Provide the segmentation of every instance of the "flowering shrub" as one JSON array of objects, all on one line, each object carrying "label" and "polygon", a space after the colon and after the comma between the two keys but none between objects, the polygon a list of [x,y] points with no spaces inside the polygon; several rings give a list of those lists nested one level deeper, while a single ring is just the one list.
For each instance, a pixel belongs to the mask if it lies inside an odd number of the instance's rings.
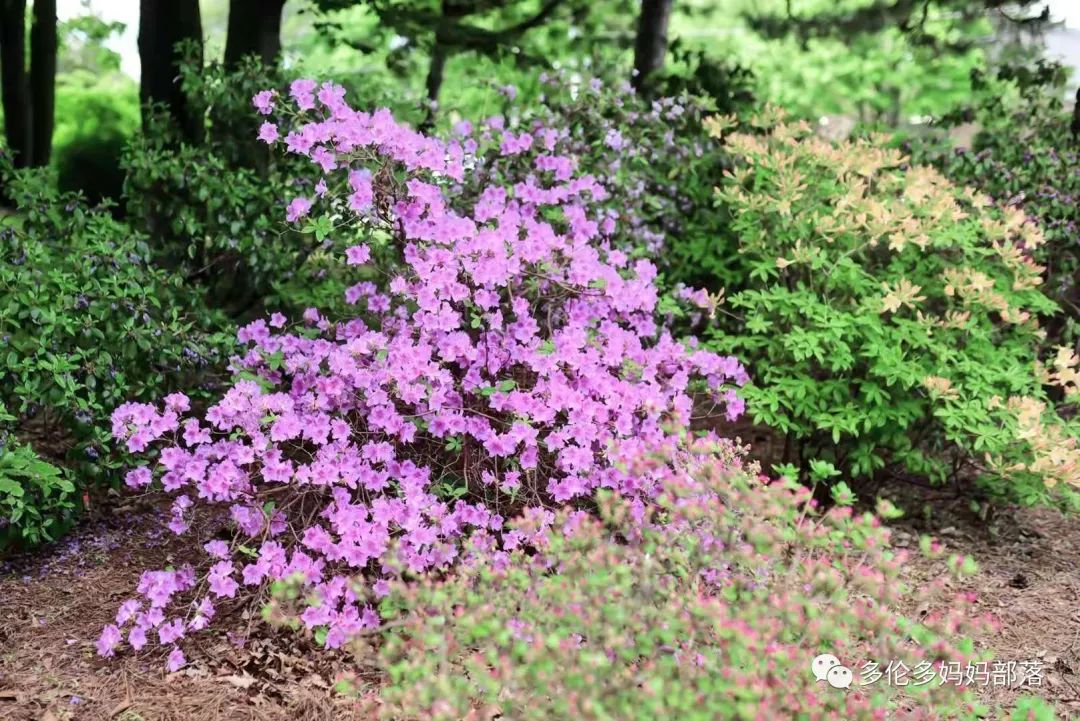
[{"label": "flowering shrub", "polygon": [[[477,159],[455,199],[472,203],[489,186],[532,177],[563,181],[575,175],[590,174],[603,188],[607,197],[594,203],[605,230],[615,245],[637,257],[656,259],[663,273],[676,275],[681,281],[713,283],[726,270],[721,264],[701,266],[713,256],[698,252],[699,247],[712,247],[725,232],[725,219],[712,210],[713,187],[722,180],[723,165],[716,162],[718,143],[707,134],[702,123],[709,101],[683,93],[646,102],[626,82],[612,86],[596,78],[585,80],[564,72],[539,76],[543,91],[536,103],[525,106],[514,104],[514,88],[503,88],[506,101],[501,113],[477,120],[462,120],[454,124],[451,131]],[[664,244],[667,237],[679,237],[679,244]]]},{"label": "flowering shrub", "polygon": [[[349,242],[341,262],[375,271],[387,284],[362,281],[347,289],[347,300],[357,308],[354,318],[333,324],[312,308],[292,331],[281,313],[248,325],[237,336],[249,349],[233,362],[234,384],[201,418],[183,394],[168,395],[161,406],[125,404],[113,416],[113,433],[132,453],[158,449],[151,464],[131,470],[126,480],[135,489],[154,484],[175,495],[171,530],[183,533],[196,504],[229,510],[235,539],[206,544],[209,570],[204,576],[191,567],[145,573],[137,599],[127,600],[99,640],[99,652],[110,656],[123,639],[140,649],[153,634],[166,646],[207,625],[219,599],[235,597],[241,585],[260,589],[270,582],[298,576],[316,601],[301,618],[331,648],[378,624],[378,615],[349,581],[361,573],[384,577],[390,545],[409,573],[445,568],[458,557],[461,537],[469,533],[498,537],[507,517],[527,507],[588,502],[601,487],[629,500],[640,514],[659,491],[663,473],[629,471],[627,462],[689,423],[695,398],[713,396],[717,407],[735,416],[739,405],[729,384],[746,381],[737,360],[682,345],[656,324],[655,267],[615,249],[591,204],[607,197],[603,186],[590,176],[530,177],[487,187],[465,213],[450,204],[475,159],[461,144],[431,138],[396,123],[388,111],[356,112],[346,104],[339,86],[298,80],[286,100],[267,90],[254,97],[263,139],[318,164],[325,176],[310,193],[289,198],[283,215],[312,233]],[[184,661],[177,646],[169,663],[176,668]],[[561,167],[566,159],[550,154],[548,162]]]},{"label": "flowering shrub", "polygon": [[[1035,372],[1042,332],[1038,316],[1054,312],[1056,306],[1040,292],[1041,270],[1027,252],[1043,242],[1040,230],[1016,210],[993,211],[984,195],[954,187],[931,167],[909,167],[905,157],[872,139],[834,145],[813,136],[804,124],[771,124],[765,133],[734,133],[726,145],[740,160],[718,191],[740,240],[739,252],[729,258],[744,280],[728,290],[733,313],[715,313],[712,335],[716,347],[746,359],[755,381],[745,394],[754,418],[787,435],[803,459],[821,457],[856,475],[869,475],[891,463],[939,482],[972,468],[985,472],[984,455],[1007,454],[1012,439],[1000,433],[994,398],[1046,398]],[[1046,497],[1043,483],[999,483],[990,487],[1029,502]],[[956,403],[938,402],[945,396],[961,399]]]},{"label": "flowering shrub", "polygon": [[[554,522],[543,516],[526,516],[513,525],[523,547],[501,548],[480,538],[459,570],[447,578],[394,584],[382,607],[390,619],[377,658],[390,681],[378,692],[381,717],[399,719],[513,718],[518,719],[612,719],[707,718],[754,719],[922,719],[977,718],[970,691],[946,681],[942,664],[975,658],[964,635],[984,622],[974,616],[967,594],[920,620],[905,616],[898,608],[949,595],[944,577],[916,592],[899,579],[905,552],[894,555],[879,519],[839,504],[819,515],[806,488],[782,479],[771,483],[745,474],[723,449],[718,457],[701,449],[683,472],[670,473],[664,491],[643,518],[624,500],[608,494],[600,502],[600,519],[581,512],[560,512]],[[814,679],[812,659],[830,652],[854,673],[846,691]],[[877,679],[891,661],[930,681],[901,687]],[[670,461],[651,456],[633,465],[644,476],[669,467]],[[959,575],[968,564],[955,556],[949,566]],[[924,553],[941,554],[941,548],[924,538]]]}]

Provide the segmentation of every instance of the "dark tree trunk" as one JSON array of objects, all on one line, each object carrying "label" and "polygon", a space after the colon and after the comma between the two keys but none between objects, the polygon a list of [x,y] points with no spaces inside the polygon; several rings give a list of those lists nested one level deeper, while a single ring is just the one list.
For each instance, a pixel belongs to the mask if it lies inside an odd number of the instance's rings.
[{"label": "dark tree trunk", "polygon": [[1074,141],[1080,141],[1080,88],[1078,88],[1075,96],[1072,119],[1070,126],[1071,131]]},{"label": "dark tree trunk", "polygon": [[183,40],[193,40],[199,48],[194,61],[202,63],[201,19],[198,0],[141,0],[138,45],[142,65],[140,89],[140,98],[144,108],[144,123],[147,103],[164,103],[187,141],[198,142],[202,135],[202,123],[189,106],[180,84],[180,69],[182,57],[176,46]]},{"label": "dark tree trunk", "polygon": [[32,164],[38,166],[48,165],[50,157],[54,124],[55,102],[55,85],[57,65],[57,27],[56,0],[33,0],[33,16],[30,37],[31,60],[30,71],[30,88],[32,96]]},{"label": "dark tree trunk", "polygon": [[32,123],[30,89],[26,68],[26,47],[25,32],[26,0],[0,0],[0,94],[3,102],[5,134],[8,147],[14,154],[15,167],[28,167],[33,161]]},{"label": "dark tree trunk", "polygon": [[432,54],[425,84],[426,93],[429,104],[429,110],[433,114],[437,103],[444,76],[445,65],[450,53],[448,45],[448,37],[454,22],[464,16],[468,12],[454,5],[453,0],[443,0],[440,4],[441,14],[435,29],[432,48]]},{"label": "dark tree trunk", "polygon": [[673,0],[642,0],[635,46],[634,68],[636,72],[631,81],[636,90],[645,87],[650,76],[663,67],[667,49],[668,28]]},{"label": "dark tree trunk", "polygon": [[432,51],[432,55],[425,84],[427,97],[433,111],[437,105],[441,87],[444,78],[445,66],[448,55],[448,47],[442,42],[437,34]]},{"label": "dark tree trunk", "polygon": [[280,32],[282,15],[285,0],[230,0],[227,33],[224,59],[226,67],[235,68],[244,56],[257,55],[265,66],[273,66],[281,50]]},{"label": "dark tree trunk", "polygon": [[514,42],[530,30],[541,25],[563,4],[565,0],[545,0],[534,15],[513,25],[496,30],[477,32],[478,28],[462,22],[464,18],[494,7],[500,7],[507,4],[506,0],[441,0],[440,13],[435,29],[430,63],[425,85],[428,103],[426,117],[420,128],[428,131],[433,126],[440,92],[444,79],[446,62],[455,54],[464,51],[472,51],[489,54]]},{"label": "dark tree trunk", "polygon": [[437,112],[439,95],[444,78],[445,66],[451,51],[447,41],[447,36],[455,18],[462,16],[462,11],[455,7],[452,0],[441,0],[441,15],[435,30],[432,46],[432,52],[428,71],[425,81],[426,98],[428,102],[424,118],[419,129],[427,133],[434,125]]}]

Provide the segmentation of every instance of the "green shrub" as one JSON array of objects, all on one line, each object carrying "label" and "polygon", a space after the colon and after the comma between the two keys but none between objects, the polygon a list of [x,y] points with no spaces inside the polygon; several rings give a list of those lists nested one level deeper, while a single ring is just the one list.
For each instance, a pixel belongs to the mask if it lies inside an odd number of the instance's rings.
[{"label": "green shrub", "polygon": [[[983,439],[985,468],[989,471],[983,478],[998,495],[1009,495],[1008,491],[1053,488],[1059,484],[1067,491],[1080,487],[1080,423],[1075,408],[1080,398],[1079,374],[1080,359],[1072,349],[1060,347],[1049,369],[1038,363],[1036,377],[1046,387],[1054,390],[1064,399],[1056,404],[1041,396],[1016,395],[1005,398],[992,397],[983,404],[954,392],[942,392],[940,387],[929,389],[938,405],[937,415],[954,422],[958,434],[967,433]],[[1075,493],[1067,492],[1062,496],[1076,508],[1078,499]],[[991,423],[981,423],[984,407],[990,410]],[[968,422],[972,424],[970,428],[963,426]]]},{"label": "green shrub", "polygon": [[137,84],[118,73],[100,79],[83,70],[60,76],[57,82],[57,127],[54,134],[52,162],[61,191],[80,191],[92,206],[105,199],[119,201],[122,192],[124,175],[119,163],[126,142],[137,131],[140,122]]},{"label": "green shrub", "polygon": [[75,486],[58,467],[41,459],[29,446],[22,444],[3,427],[15,420],[0,404],[0,556],[11,549],[54,539],[70,526],[75,514],[77,499]]},{"label": "green shrub", "polygon": [[334,309],[343,307],[344,283],[333,283],[328,241],[285,224],[281,203],[299,192],[313,192],[312,162],[303,156],[272,153],[257,138],[259,119],[252,107],[252,97],[260,90],[277,86],[287,96],[285,79],[254,62],[247,62],[235,73],[228,73],[221,64],[184,66],[183,84],[191,102],[206,119],[205,137],[198,145],[183,143],[171,132],[166,117],[151,118],[149,128],[132,140],[124,155],[126,208],[133,223],[141,223],[153,241],[153,251],[162,263],[183,273],[193,284],[206,289],[208,303],[236,317],[249,317],[266,308],[297,311],[316,304],[332,318]]},{"label": "green shrub", "polygon": [[88,210],[76,196],[59,192],[44,170],[13,173],[5,157],[0,154],[0,173],[16,205],[14,214],[0,220],[0,401],[16,416],[15,431],[23,441],[31,441],[39,451],[70,466],[81,480],[112,479],[106,472],[120,464],[106,449],[111,446],[106,420],[117,404],[159,393],[182,381],[185,385],[208,380],[204,373],[222,359],[223,336],[216,334],[217,318],[201,307],[198,294],[184,288],[180,277],[154,267],[145,239],[103,210]]},{"label": "green shrub", "polygon": [[977,73],[973,78],[971,105],[945,118],[945,124],[967,121],[975,123],[979,129],[970,148],[943,148],[925,144],[917,149],[918,155],[937,167],[954,182],[976,188],[1002,206],[1019,209],[1040,226],[1046,242],[1031,249],[1033,257],[1046,268],[1045,290],[1066,311],[1047,326],[1051,339],[1070,344],[1076,341],[1080,328],[1080,260],[1080,151],[1071,129],[1072,113],[1063,106],[1065,72],[1053,64],[1040,64],[1034,67],[1005,68],[992,76]]},{"label": "green shrub", "polygon": [[1010,456],[1014,424],[1004,399],[1025,398],[1037,403],[1046,397],[1035,370],[1043,335],[1038,316],[1052,314],[1057,306],[1041,292],[1040,269],[1023,249],[1038,247],[1042,235],[1019,211],[991,209],[985,196],[953,186],[931,167],[909,166],[907,159],[875,138],[834,145],[811,134],[806,124],[785,125],[763,116],[764,132],[731,134],[726,146],[739,162],[717,191],[723,214],[731,217],[737,253],[717,243],[711,263],[724,263],[737,282],[727,288],[731,309],[717,314],[708,332],[711,343],[745,361],[753,380],[744,392],[752,417],[787,436],[794,461],[821,458],[833,462],[850,476],[868,476],[890,464],[939,482],[969,471],[980,473],[993,490],[1030,502],[1047,496],[1042,482],[1026,483],[987,468],[985,456]]}]

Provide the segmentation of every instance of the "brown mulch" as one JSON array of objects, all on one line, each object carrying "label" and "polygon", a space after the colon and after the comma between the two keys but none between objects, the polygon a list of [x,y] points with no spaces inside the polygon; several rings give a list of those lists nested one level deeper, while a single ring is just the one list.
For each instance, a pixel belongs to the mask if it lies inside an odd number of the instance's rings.
[{"label": "brown mulch", "polygon": [[[983,702],[995,709],[1006,708],[1021,695],[1035,693],[1054,705],[1060,718],[1080,719],[1080,516],[1065,515],[1052,508],[1000,507],[984,518],[971,505],[970,496],[894,482],[876,491],[905,510],[906,516],[893,524],[892,544],[912,550],[905,572],[910,583],[916,585],[948,574],[945,560],[930,561],[918,553],[919,536],[926,533],[944,543],[949,554],[971,555],[978,564],[978,572],[955,589],[975,592],[977,611],[991,614],[998,623],[974,638],[978,650],[990,651],[995,659],[1006,662],[1040,661],[1043,679],[1036,689],[987,685],[976,688]],[[874,495],[863,489],[863,499]]]},{"label": "brown mulch", "polygon": [[119,604],[133,594],[142,570],[180,565],[195,556],[189,537],[177,538],[163,528],[166,516],[160,508],[143,508],[98,519],[51,547],[31,556],[0,564],[0,719],[7,721],[217,721],[310,721],[368,718],[355,703],[334,692],[333,685],[348,666],[345,657],[313,651],[297,634],[273,633],[257,617],[221,610],[211,630],[188,638],[183,645],[189,664],[175,674],[165,672],[165,651],[134,655],[129,651],[109,660],[97,657],[94,645],[101,628],[111,621]]}]

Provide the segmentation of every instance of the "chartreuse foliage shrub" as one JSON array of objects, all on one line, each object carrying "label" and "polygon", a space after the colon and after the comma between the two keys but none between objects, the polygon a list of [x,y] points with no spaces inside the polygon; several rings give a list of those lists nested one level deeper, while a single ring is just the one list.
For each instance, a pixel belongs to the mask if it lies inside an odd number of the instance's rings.
[{"label": "chartreuse foliage shrub", "polygon": [[[1056,404],[1041,395],[1015,395],[1004,398],[993,395],[986,403],[993,413],[993,422],[978,427],[976,432],[986,434],[984,465],[994,483],[1023,488],[1044,486],[1050,489],[1060,486],[1067,491],[1080,486],[1080,425],[1074,411],[1080,400],[1080,358],[1072,349],[1060,347],[1050,366],[1036,363],[1036,377],[1045,387],[1053,389],[1062,399]],[[944,388],[937,379],[931,379],[926,385],[946,416],[960,415],[972,402],[950,388]],[[1075,509],[1078,502],[1074,493],[1067,493],[1067,499]]]},{"label": "chartreuse foliage shrub", "polygon": [[[388,111],[361,112],[348,107],[341,86],[297,79],[286,96],[264,90],[254,97],[262,140],[320,170],[317,187],[297,186],[274,216],[341,244],[337,266],[354,280],[344,295],[353,315],[335,324],[312,307],[298,320],[276,313],[239,329],[245,352],[232,363],[233,383],[219,400],[201,413],[183,393],[170,394],[159,404],[126,403],[113,414],[112,433],[131,453],[152,450],[147,463],[127,473],[133,488],[158,487],[175,496],[169,528],[184,534],[195,504],[228,512],[235,538],[206,543],[206,564],[144,573],[136,597],[126,601],[99,638],[98,652],[111,656],[123,640],[138,650],[152,637],[170,648],[169,667],[182,666],[181,638],[208,625],[220,600],[245,590],[258,598],[271,584],[298,576],[314,603],[301,614],[301,624],[332,648],[379,625],[379,612],[350,585],[365,574],[374,594],[386,586],[390,545],[408,573],[446,569],[458,559],[466,535],[511,544],[504,520],[524,509],[569,503],[588,507],[599,488],[624,497],[640,512],[663,490],[664,468],[628,469],[635,456],[678,435],[689,423],[696,398],[713,399],[720,412],[738,413],[733,386],[746,380],[738,360],[677,342],[657,321],[656,267],[613,248],[604,219],[606,191],[591,175],[531,174],[489,185],[473,203],[454,204],[476,157],[462,143],[430,137],[397,123]],[[500,133],[499,144],[510,155],[523,140]],[[549,150],[544,164],[562,168],[572,161]]]},{"label": "chartreuse foliage shrub", "polygon": [[[1038,349],[1045,335],[1039,320],[1057,309],[1041,290],[1041,268],[1029,254],[1043,242],[1041,230],[1016,209],[995,210],[984,195],[954,186],[931,167],[910,166],[908,159],[876,138],[833,144],[814,136],[805,124],[775,124],[775,118],[762,118],[762,130],[728,134],[725,145],[738,163],[716,192],[738,240],[737,251],[726,258],[742,281],[728,288],[728,312],[715,313],[709,337],[714,347],[746,360],[753,380],[744,393],[754,419],[787,435],[804,460],[815,457],[831,461],[848,474],[865,477],[891,464],[938,482],[975,468],[991,490],[1029,502],[1045,497],[1056,476],[1009,474],[989,467],[985,459],[1012,456],[1016,426],[1016,397],[1038,405],[1046,397],[1037,371]],[[713,130],[722,135],[726,122],[717,119]]]},{"label": "chartreuse foliage shrub", "polygon": [[[80,484],[118,480],[110,473],[124,464],[113,451],[104,422],[116,406],[131,398],[147,398],[177,383],[200,384],[201,373],[221,357],[213,316],[198,308],[198,295],[179,293],[181,278],[153,267],[145,240],[104,210],[88,210],[78,197],[57,191],[51,179],[42,171],[12,172],[8,158],[0,156],[0,172],[15,206],[13,213],[0,219],[0,402],[12,417],[8,428],[25,443],[13,445],[17,455],[4,461],[19,464],[17,478],[23,488],[24,514],[7,520],[29,542],[45,537],[39,529],[56,527],[42,519],[67,512],[67,481],[59,482],[50,465],[36,461],[27,443],[31,443],[54,464],[63,465]],[[41,506],[36,505],[35,487],[42,489]]]},{"label": "chartreuse foliage shrub", "polygon": [[[475,543],[453,575],[394,584],[380,607],[388,618],[377,660],[389,679],[379,692],[379,712],[387,719],[513,718],[518,719],[976,719],[971,691],[936,678],[938,663],[975,658],[964,636],[979,625],[965,596],[945,604],[946,611],[915,620],[899,609],[951,597],[946,577],[915,591],[899,578],[904,555],[890,552],[887,532],[876,517],[837,504],[824,515],[813,509],[809,490],[791,480],[765,481],[743,472],[729,450],[699,447],[666,481],[663,491],[644,514],[613,494],[601,496],[599,517],[579,511],[561,511],[554,520],[528,514],[514,523],[512,544]],[[869,661],[885,668],[887,659],[926,671],[934,681],[906,687],[864,682],[861,671]],[[810,669],[814,656],[830,652],[854,672],[852,686],[845,692],[816,680]],[[639,458],[631,468],[646,475],[671,464],[669,456]],[[958,575],[970,564],[954,557],[948,566]],[[923,544],[926,554],[942,553],[928,538]]]}]

